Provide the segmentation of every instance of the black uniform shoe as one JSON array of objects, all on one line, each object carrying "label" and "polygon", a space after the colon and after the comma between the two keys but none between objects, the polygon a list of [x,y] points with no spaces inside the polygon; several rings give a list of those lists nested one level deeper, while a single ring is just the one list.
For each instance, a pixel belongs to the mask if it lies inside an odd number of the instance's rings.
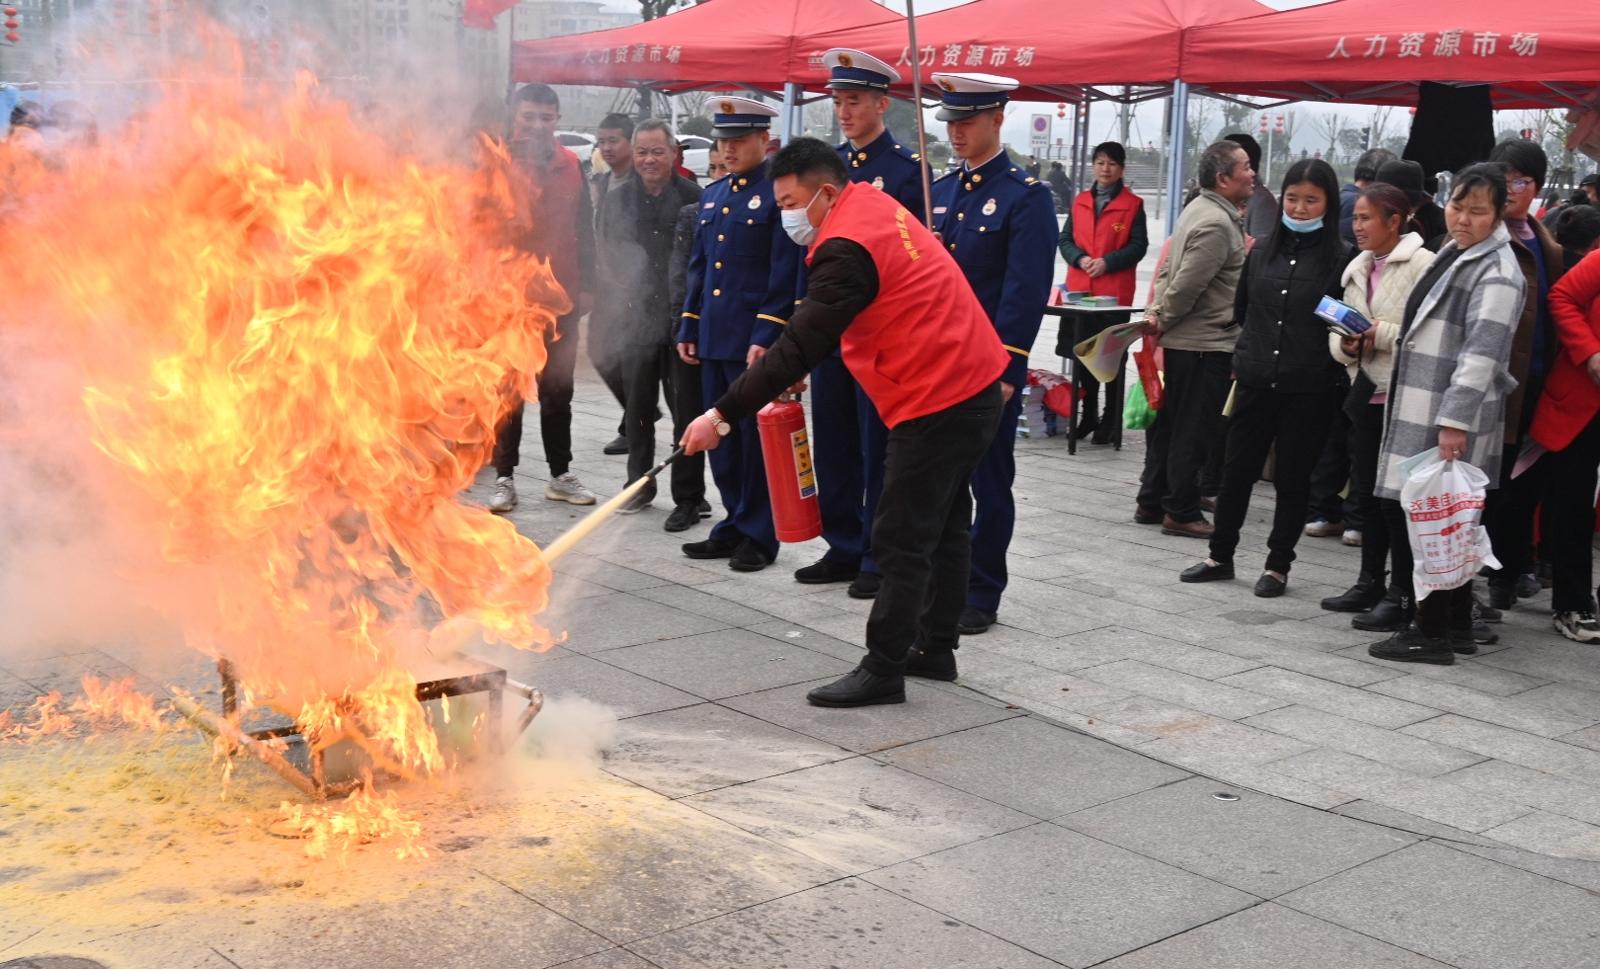
[{"label": "black uniform shoe", "polygon": [[875,674],[862,667],[857,667],[854,671],[833,683],[811,690],[807,695],[807,700],[813,705],[827,707],[855,707],[871,705],[904,703],[905,698],[903,676],[887,676]]},{"label": "black uniform shoe", "polygon": [[1383,600],[1385,593],[1384,581],[1362,573],[1351,588],[1339,596],[1324,598],[1320,604],[1322,609],[1337,612],[1362,613],[1372,609]]},{"label": "black uniform shoe", "polygon": [[953,652],[945,651],[928,653],[914,646],[907,654],[905,674],[907,676],[948,682],[955,681],[958,675],[956,663]]},{"label": "black uniform shoe", "polygon": [[1395,633],[1390,639],[1369,647],[1368,654],[1376,658],[1400,662],[1414,662],[1435,665],[1454,665],[1455,653],[1448,639],[1425,636],[1412,625]]},{"label": "black uniform shoe", "polygon": [[619,435],[606,444],[603,448],[604,455],[623,455],[627,454],[629,450],[629,445],[624,435]]},{"label": "black uniform shoe", "polygon": [[1503,584],[1492,581],[1489,585],[1489,604],[1492,609],[1503,611],[1509,610],[1515,606],[1517,597],[1513,584]]},{"label": "black uniform shoe", "polygon": [[1530,599],[1542,592],[1542,586],[1536,574],[1532,573],[1525,573],[1518,577],[1514,589],[1516,597],[1520,599]]},{"label": "black uniform shoe", "polygon": [[1181,582],[1188,583],[1197,583],[1226,580],[1231,580],[1235,578],[1234,566],[1230,563],[1212,564],[1208,561],[1203,561],[1182,571],[1179,577]]},{"label": "black uniform shoe", "polygon": [[701,499],[698,504],[696,509],[701,519],[708,518],[712,515],[712,508],[707,500]]},{"label": "black uniform shoe", "polygon": [[859,572],[848,588],[847,593],[851,598],[867,600],[875,599],[880,591],[882,580],[881,575],[864,571]]},{"label": "black uniform shoe", "polygon": [[744,540],[732,554],[729,565],[732,570],[743,572],[757,572],[762,570],[772,563],[773,559],[752,541]]},{"label": "black uniform shoe", "polygon": [[1498,634],[1492,631],[1486,622],[1475,620],[1472,625],[1471,630],[1472,639],[1476,645],[1492,645],[1498,642]]},{"label": "black uniform shoe", "polygon": [[965,606],[962,611],[958,620],[957,627],[958,632],[964,635],[975,635],[983,633],[997,621],[997,614],[985,612],[970,606]]},{"label": "black uniform shoe", "polygon": [[1138,524],[1161,524],[1164,518],[1164,511],[1159,507],[1137,506],[1133,518],[1134,522]]},{"label": "black uniform shoe", "polygon": [[1466,630],[1450,630],[1447,639],[1452,651],[1460,655],[1475,655],[1478,651],[1479,645],[1475,640],[1474,632]]},{"label": "black uniform shoe", "polygon": [[853,581],[859,572],[859,566],[824,558],[815,563],[796,570],[794,574],[795,580],[803,584],[824,584]]},{"label": "black uniform shoe", "polygon": [[684,544],[681,549],[688,558],[703,560],[729,558],[740,548],[741,542],[734,540],[718,540],[709,538],[702,541]]},{"label": "black uniform shoe", "polygon": [[1100,427],[1098,419],[1090,419],[1080,420],[1073,434],[1075,439],[1081,440],[1093,434],[1098,432]]},{"label": "black uniform shoe", "polygon": [[1353,628],[1372,632],[1397,632],[1404,629],[1411,621],[1414,616],[1414,606],[1409,597],[1393,596],[1386,596],[1384,600],[1370,610],[1352,617],[1351,624]]},{"label": "black uniform shoe", "polygon": [[1286,589],[1286,579],[1281,580],[1267,571],[1263,573],[1256,582],[1253,590],[1256,597],[1265,598],[1274,598],[1283,595]]},{"label": "black uniform shoe", "polygon": [[690,504],[676,506],[664,523],[664,529],[669,532],[680,532],[688,529],[699,523],[701,518],[694,505]]},{"label": "black uniform shoe", "polygon": [[1501,610],[1491,607],[1474,593],[1473,598],[1473,610],[1472,614],[1474,622],[1499,623],[1503,621],[1503,614]]}]

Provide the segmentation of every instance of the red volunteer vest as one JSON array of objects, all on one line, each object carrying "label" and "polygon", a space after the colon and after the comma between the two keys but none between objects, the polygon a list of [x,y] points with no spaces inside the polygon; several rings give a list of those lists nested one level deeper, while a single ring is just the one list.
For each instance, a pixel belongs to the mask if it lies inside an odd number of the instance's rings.
[{"label": "red volunteer vest", "polygon": [[864,183],[850,183],[832,209],[807,255],[808,266],[817,246],[832,238],[845,238],[860,245],[870,254],[879,276],[879,296],[845,329],[841,344],[843,360],[890,428],[967,400],[998,380],[1010,360],[995,330],[957,264],[933,234],[892,197]]},{"label": "red volunteer vest", "polygon": [[[1107,204],[1097,220],[1094,210],[1093,190],[1083,191],[1075,200],[1073,212],[1073,242],[1092,257],[1100,258],[1125,246],[1131,237],[1133,222],[1142,200],[1124,185],[1120,193]],[[1073,291],[1116,297],[1121,305],[1133,305],[1136,283],[1137,267],[1106,274],[1092,280],[1087,273],[1075,266],[1068,266],[1067,287]]]}]

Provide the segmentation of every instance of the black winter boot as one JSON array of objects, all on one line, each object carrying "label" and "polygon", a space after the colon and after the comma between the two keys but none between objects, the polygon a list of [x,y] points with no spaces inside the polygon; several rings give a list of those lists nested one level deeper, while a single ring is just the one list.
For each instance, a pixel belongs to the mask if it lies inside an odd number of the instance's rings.
[{"label": "black winter boot", "polygon": [[1384,576],[1373,577],[1366,573],[1361,573],[1351,588],[1339,596],[1324,598],[1321,602],[1321,609],[1337,612],[1362,613],[1369,611],[1382,602],[1385,596]]}]

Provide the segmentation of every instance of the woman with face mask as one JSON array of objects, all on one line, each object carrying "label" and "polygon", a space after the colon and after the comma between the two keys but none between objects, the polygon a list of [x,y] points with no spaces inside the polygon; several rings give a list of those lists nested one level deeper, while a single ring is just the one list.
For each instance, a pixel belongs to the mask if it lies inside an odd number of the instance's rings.
[{"label": "woman with face mask", "polygon": [[1233,559],[1254,486],[1274,445],[1276,505],[1265,567],[1253,590],[1258,597],[1282,596],[1309,505],[1311,476],[1346,392],[1344,373],[1328,353],[1326,323],[1313,312],[1324,295],[1342,295],[1341,276],[1352,254],[1337,232],[1339,182],[1331,166],[1320,160],[1303,160],[1292,165],[1284,178],[1279,224],[1270,238],[1252,250],[1237,289],[1234,320],[1241,328],[1232,363],[1236,380],[1226,442],[1225,463],[1208,558],[1180,573],[1185,583],[1231,580],[1234,576]]}]

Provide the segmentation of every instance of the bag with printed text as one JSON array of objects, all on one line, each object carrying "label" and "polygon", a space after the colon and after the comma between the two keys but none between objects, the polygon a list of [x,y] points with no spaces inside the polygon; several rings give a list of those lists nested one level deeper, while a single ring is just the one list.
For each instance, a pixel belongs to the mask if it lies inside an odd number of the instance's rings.
[{"label": "bag with printed text", "polygon": [[1401,462],[1400,469],[1404,477],[1400,502],[1406,517],[1408,535],[1414,559],[1413,580],[1415,598],[1419,601],[1433,592],[1454,589],[1469,583],[1482,567],[1499,568],[1486,530],[1481,522],[1489,479],[1481,469],[1461,461],[1443,461],[1435,447]]}]

